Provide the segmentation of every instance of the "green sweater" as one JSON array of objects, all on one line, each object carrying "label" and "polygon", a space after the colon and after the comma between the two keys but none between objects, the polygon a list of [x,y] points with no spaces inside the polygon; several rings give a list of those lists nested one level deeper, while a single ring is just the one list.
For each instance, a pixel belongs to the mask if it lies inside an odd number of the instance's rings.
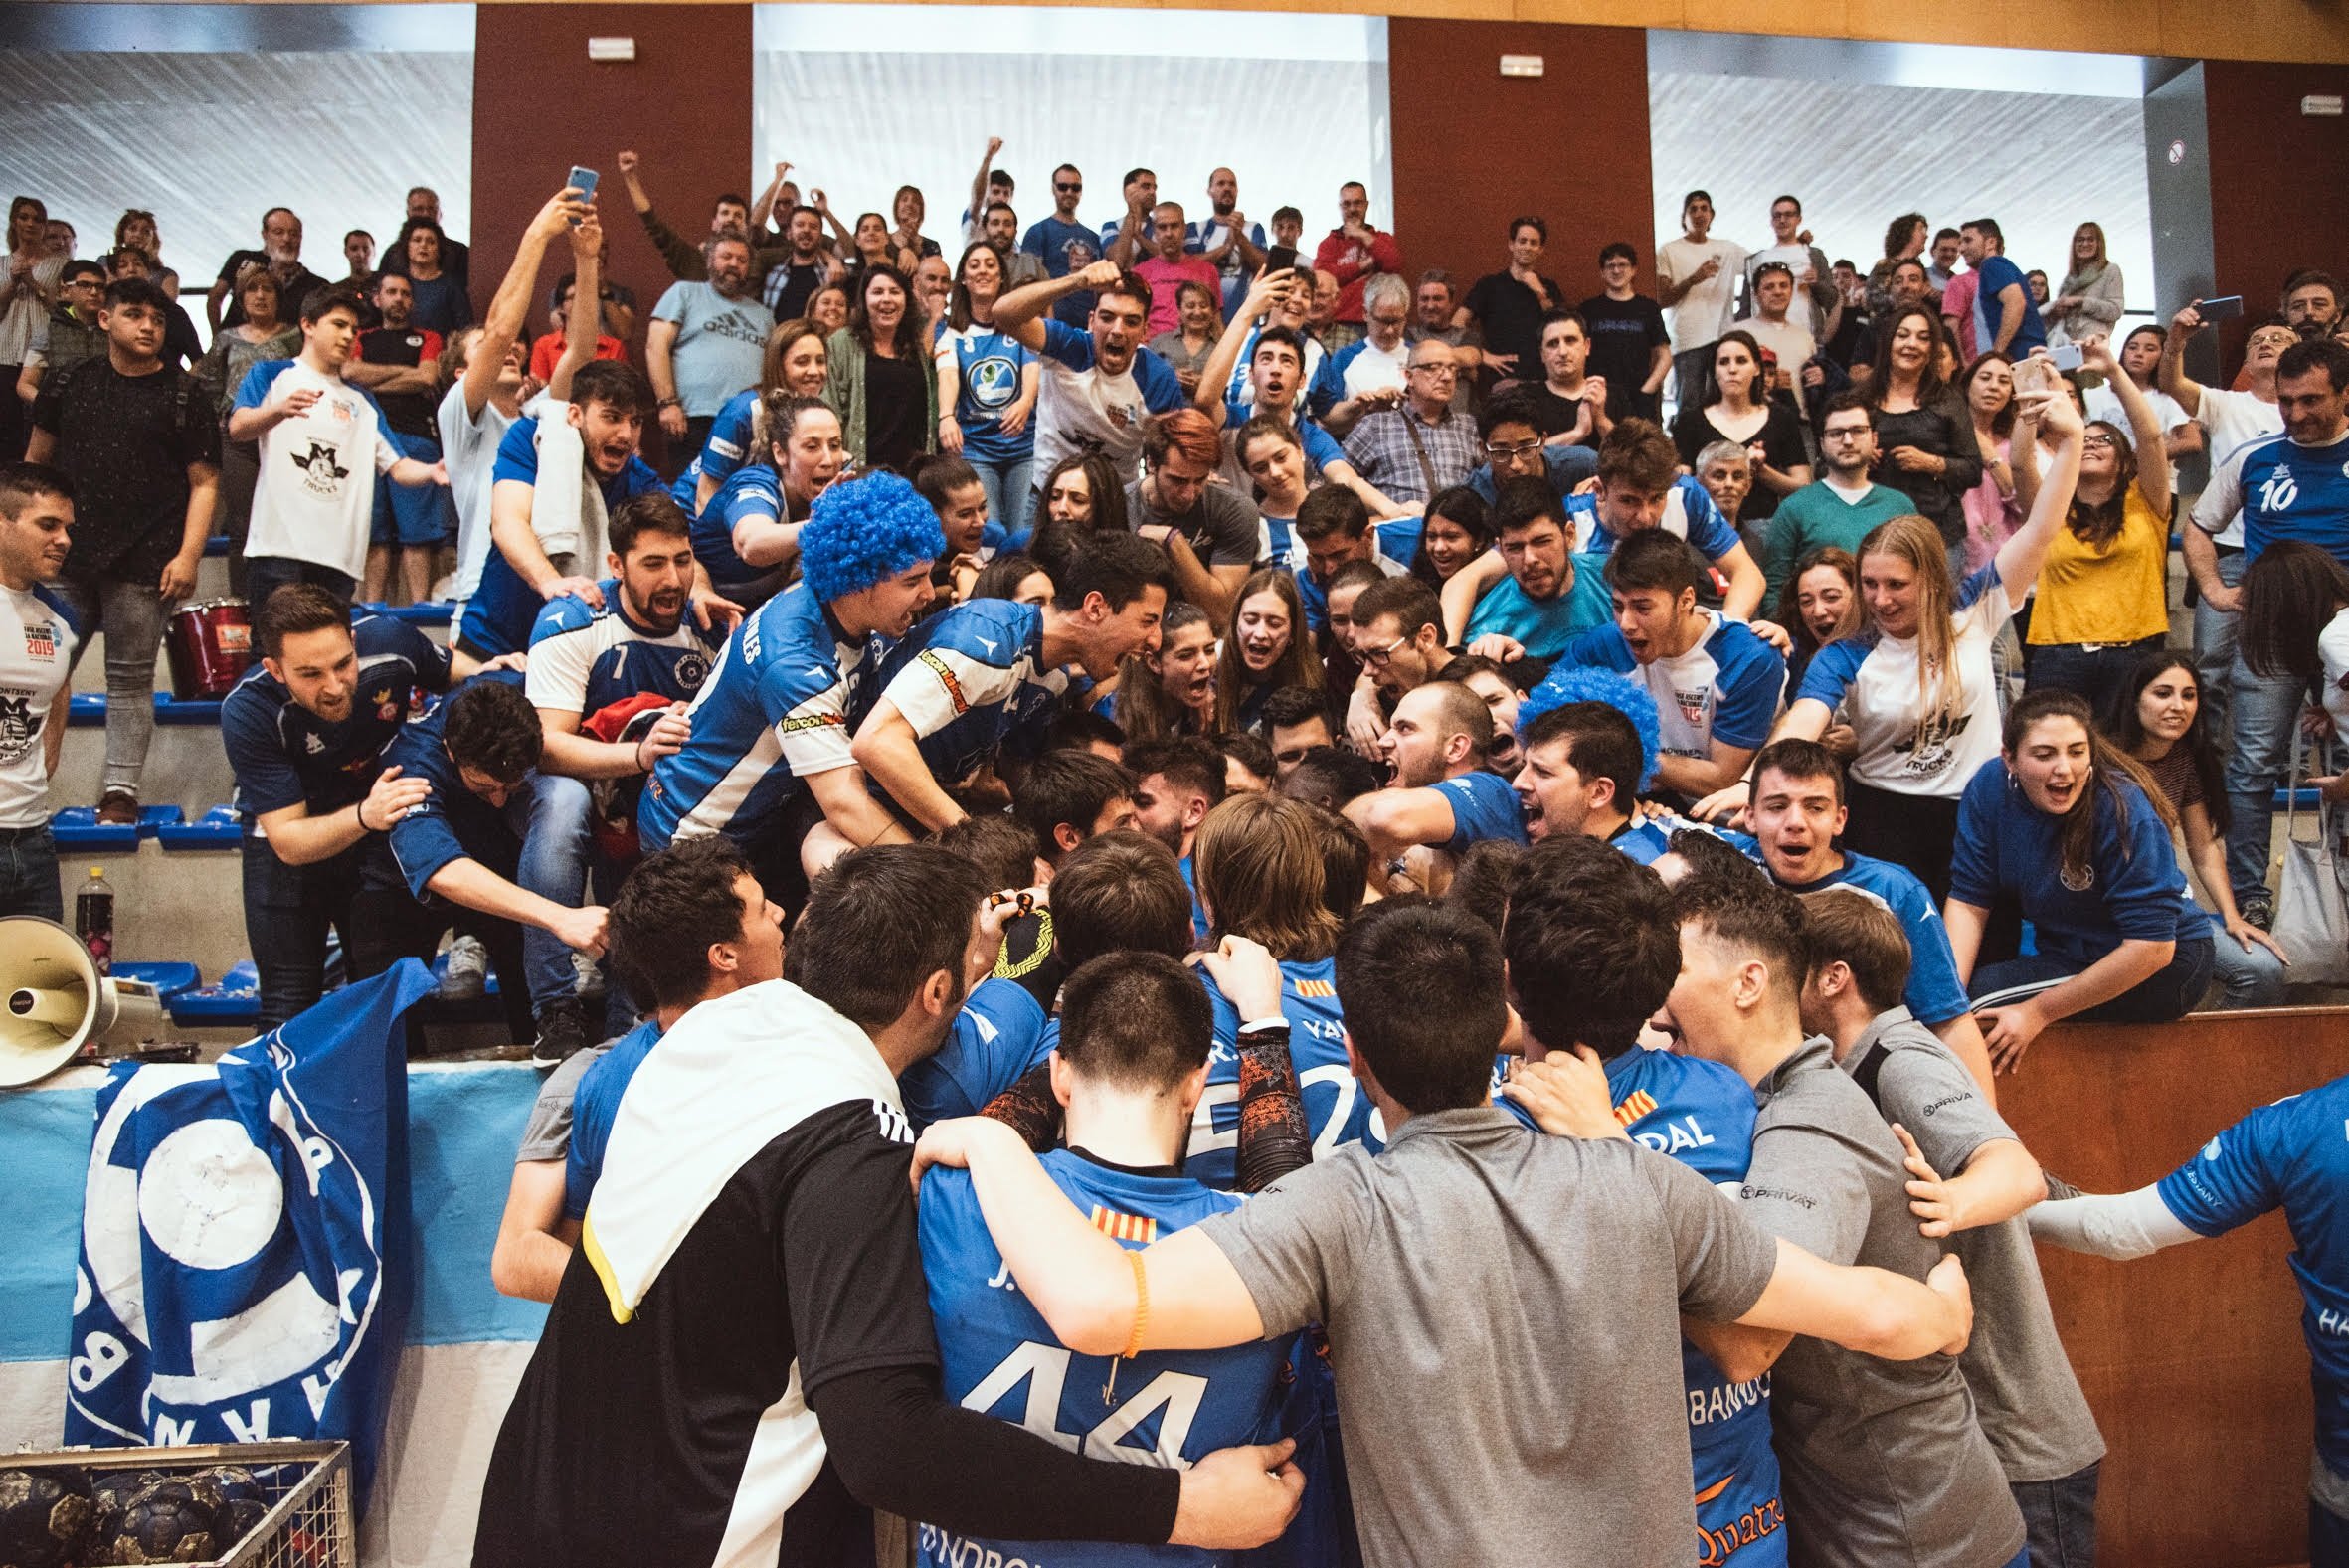
[{"label": "green sweater", "polygon": [[1900,491],[1873,484],[1860,502],[1849,502],[1823,479],[1812,483],[1783,498],[1769,521],[1765,569],[1767,587],[1762,608],[1764,615],[1776,610],[1780,595],[1802,557],[1814,549],[1833,546],[1857,555],[1860,542],[1882,523],[1915,512],[1914,504]]},{"label": "green sweater", "polygon": [[[860,469],[867,463],[867,410],[865,394],[865,348],[850,329],[844,327],[827,337],[827,378],[823,398],[837,416],[842,428],[843,443]],[[925,392],[922,451],[935,451],[939,419],[939,392],[935,362],[926,354],[917,357]]]}]

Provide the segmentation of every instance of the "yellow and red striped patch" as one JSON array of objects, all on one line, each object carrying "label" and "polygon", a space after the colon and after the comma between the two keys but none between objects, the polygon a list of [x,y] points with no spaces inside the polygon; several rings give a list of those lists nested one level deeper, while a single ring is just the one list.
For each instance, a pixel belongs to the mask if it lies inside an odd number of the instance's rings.
[{"label": "yellow and red striped patch", "polygon": [[1155,1243],[1157,1227],[1155,1218],[1133,1215],[1097,1205],[1091,1210],[1091,1222],[1095,1228],[1117,1241],[1135,1241],[1147,1245]]},{"label": "yellow and red striped patch", "polygon": [[1627,1128],[1657,1109],[1658,1102],[1645,1090],[1635,1090],[1626,1100],[1613,1108],[1613,1115],[1620,1125]]},{"label": "yellow and red striped patch", "polygon": [[1312,979],[1299,979],[1294,982],[1295,993],[1302,999],[1326,999],[1335,998],[1337,994],[1334,983],[1326,980]]}]

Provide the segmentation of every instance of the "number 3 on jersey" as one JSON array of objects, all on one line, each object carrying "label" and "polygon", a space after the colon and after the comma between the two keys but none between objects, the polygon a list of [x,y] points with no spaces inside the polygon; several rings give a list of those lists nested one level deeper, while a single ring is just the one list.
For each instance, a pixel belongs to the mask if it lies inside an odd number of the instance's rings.
[{"label": "number 3 on jersey", "polygon": [[[1190,1464],[1181,1454],[1208,1389],[1206,1378],[1164,1369],[1081,1436],[1061,1430],[1059,1419],[1073,1353],[1065,1347],[1024,1340],[970,1390],[960,1402],[964,1409],[991,1415],[1024,1380],[1027,1392],[1018,1424],[1032,1433],[1089,1458],[1184,1469]],[[1154,1448],[1127,1441],[1156,1413],[1162,1412]]]}]

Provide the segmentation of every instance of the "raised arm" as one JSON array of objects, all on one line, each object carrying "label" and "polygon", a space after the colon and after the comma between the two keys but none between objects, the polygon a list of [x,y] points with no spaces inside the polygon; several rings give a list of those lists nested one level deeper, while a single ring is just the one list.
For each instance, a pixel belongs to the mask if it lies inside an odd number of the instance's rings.
[{"label": "raised arm", "polygon": [[772,178],[755,202],[750,213],[750,224],[754,236],[762,233],[770,227],[776,201],[793,165],[787,161],[780,161],[775,164]]},{"label": "raised arm", "polygon": [[994,158],[1002,148],[1003,142],[999,136],[990,136],[973,180],[967,210],[970,220],[977,224],[984,220],[988,185]]},{"label": "raised arm", "polygon": [[2170,474],[2164,434],[2149,398],[2113,360],[2105,338],[2091,337],[2081,344],[2084,366],[2103,375],[2117,397],[2129,426],[2133,450],[2138,454],[2136,487],[2157,518],[2167,527],[2171,502]]},{"label": "raised arm", "polygon": [[572,381],[579,369],[594,359],[599,335],[600,311],[592,313],[578,309],[578,301],[599,299],[602,286],[600,218],[591,210],[582,217],[577,227],[570,231],[575,273],[574,308],[567,314],[564,349],[550,375],[546,390],[549,399],[568,403]]},{"label": "raised arm", "polygon": [[2183,354],[2188,340],[2204,324],[2197,308],[2202,301],[2198,299],[2175,314],[2166,332],[2157,371],[2157,388],[2172,398],[2191,418],[2200,416],[2203,387],[2185,373]]},{"label": "raised arm", "polygon": [[1060,278],[1048,278],[1012,290],[997,300],[993,320],[995,330],[1013,338],[1034,352],[1043,353],[1047,337],[1045,320],[1054,304],[1068,295],[1090,289],[1096,290],[1116,284],[1122,270],[1113,261],[1097,261]]},{"label": "raised arm", "polygon": [[1297,274],[1294,268],[1257,276],[1230,322],[1226,324],[1202,368],[1193,397],[1194,404],[1219,428],[1227,421],[1226,390],[1239,356],[1257,322],[1285,297]]},{"label": "raised arm", "polygon": [[[1994,562],[2010,600],[2018,605],[2036,582],[2055,532],[2068,518],[2078,475],[2082,423],[2068,394],[2057,392],[2035,392],[2018,398],[2026,411],[2036,404],[2038,424],[2057,435],[2058,444],[2053,465],[2041,480],[2025,521],[1998,551]],[[2017,465],[2019,485],[2021,468],[2032,465],[2029,453]]]},{"label": "raised arm", "polygon": [[1477,603],[1507,575],[1507,567],[1497,550],[1488,550],[1461,568],[1444,584],[1439,596],[1447,646],[1458,647],[1464,645]]},{"label": "raised arm", "polygon": [[[574,220],[592,216],[592,207],[579,201],[577,192],[568,186],[547,202],[532,220],[518,243],[516,253],[492,299],[479,332],[472,339],[462,380],[463,396],[468,419],[477,419],[494,389],[500,364],[524,332],[530,300],[548,244]],[[575,301],[594,296],[575,290]],[[581,313],[575,308],[570,314],[576,319]]]}]

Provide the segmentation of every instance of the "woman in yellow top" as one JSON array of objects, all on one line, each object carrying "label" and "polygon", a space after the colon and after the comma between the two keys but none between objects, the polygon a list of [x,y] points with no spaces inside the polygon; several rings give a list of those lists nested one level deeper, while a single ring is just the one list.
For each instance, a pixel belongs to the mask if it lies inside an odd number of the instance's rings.
[{"label": "woman in yellow top", "polygon": [[[2028,628],[2027,688],[2054,687],[2078,693],[2098,715],[2108,712],[2142,653],[2163,646],[2168,632],[2166,567],[2172,494],[2159,420],[2146,396],[2112,359],[2105,338],[2082,341],[2083,369],[2099,373],[2116,394],[2131,428],[2126,433],[2107,420],[2088,423],[2082,442],[2079,476],[2066,527],[2056,531],[2041,571]],[[2017,500],[2027,507],[2038,477],[2035,462],[2016,464]],[[2037,436],[2018,425],[2015,449],[2030,452]],[[2154,461],[2138,462],[2139,451],[2154,453]]]}]

